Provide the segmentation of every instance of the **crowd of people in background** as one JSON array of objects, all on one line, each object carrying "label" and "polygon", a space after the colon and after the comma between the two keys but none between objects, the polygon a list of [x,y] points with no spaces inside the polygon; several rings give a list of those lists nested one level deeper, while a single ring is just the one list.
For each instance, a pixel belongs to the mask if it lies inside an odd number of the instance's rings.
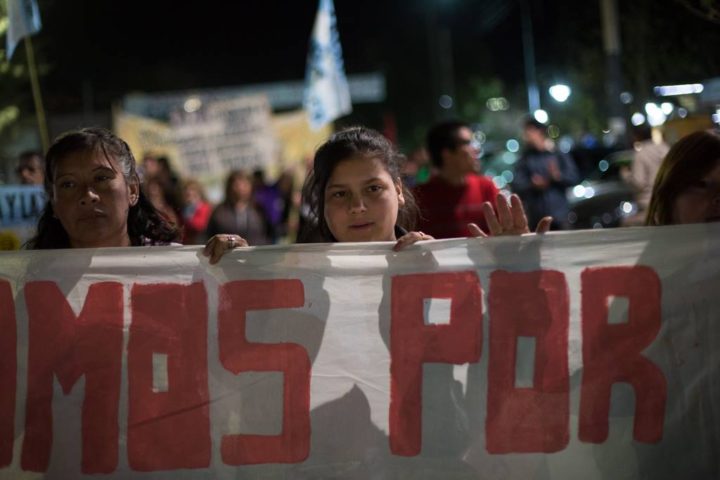
[{"label": "crowd of people in background", "polygon": [[177,240],[187,245],[202,244],[217,233],[233,233],[247,239],[254,245],[266,245],[280,242],[285,239],[291,231],[291,214],[297,203],[294,187],[294,178],[290,172],[283,172],[275,183],[266,183],[264,170],[247,171],[243,170],[234,170],[228,173],[225,179],[224,196],[216,206],[208,201],[204,185],[195,178],[183,179],[176,173],[167,157],[150,153],[143,156],[139,169],[142,184],[152,204],[173,224],[177,226],[182,235]]},{"label": "crowd of people in background", "polygon": [[[537,226],[536,232],[567,228],[568,204],[565,191],[580,181],[578,169],[572,158],[553,147],[544,125],[530,118],[523,125],[525,149],[517,162],[511,187],[515,195],[508,200],[489,177],[480,174],[480,148],[468,123],[447,120],[428,129],[426,145],[404,157],[379,133],[360,126],[338,132],[318,149],[301,197],[291,171],[282,172],[275,182],[267,182],[264,170],[228,172],[222,200],[215,206],[208,201],[203,184],[193,178],[183,179],[176,173],[167,157],[146,153],[137,167],[126,143],[103,129],[87,129],[61,136],[44,156],[37,152],[24,152],[18,160],[17,175],[22,184],[45,184],[49,207],[40,220],[38,235],[28,243],[31,248],[55,248],[72,243],[72,225],[58,238],[57,220],[63,218],[61,200],[83,180],[85,188],[97,190],[92,172],[98,169],[123,176],[128,192],[130,217],[138,207],[146,225],[133,235],[131,224],[127,226],[130,245],[177,242],[188,245],[203,244],[216,237],[234,239],[230,247],[246,244],[259,246],[283,242],[403,240],[410,243],[423,239],[468,237],[529,232],[528,226]],[[665,143],[653,141],[649,127],[635,130],[635,156],[631,166],[620,173],[637,193],[638,213],[630,224],[660,225],[720,219],[720,162],[720,141],[714,133],[700,132],[681,139],[671,150]],[[56,183],[58,174],[73,168],[68,185]],[[89,160],[78,170],[80,156]],[[220,253],[229,244],[221,242]]]}]

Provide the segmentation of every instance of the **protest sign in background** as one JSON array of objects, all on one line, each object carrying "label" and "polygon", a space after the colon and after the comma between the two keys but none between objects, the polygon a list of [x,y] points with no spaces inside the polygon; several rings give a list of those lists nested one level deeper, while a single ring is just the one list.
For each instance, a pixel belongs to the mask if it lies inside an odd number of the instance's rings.
[{"label": "protest sign in background", "polygon": [[276,179],[285,171],[291,172],[297,184],[302,184],[306,174],[308,160],[331,133],[331,126],[312,131],[306,112],[302,110],[271,114],[266,96],[257,94],[237,96],[233,98],[217,99],[203,103],[199,97],[186,100],[190,107],[198,109],[187,113],[180,102],[175,110],[173,125],[147,117],[116,110],[113,119],[114,130],[120,137],[126,140],[140,165],[145,154],[163,155],[168,157],[173,167],[183,176],[198,180],[206,187],[209,198],[214,202],[220,202],[224,194],[224,183],[226,175],[233,169],[263,169],[270,178]]},{"label": "protest sign in background", "polygon": [[139,166],[142,161],[144,155],[150,153],[168,156],[174,168],[181,169],[183,165],[179,164],[177,145],[173,141],[172,131],[168,123],[151,118],[125,112],[118,108],[113,111],[113,132],[128,143]]},{"label": "protest sign in background", "polygon": [[250,248],[233,252],[211,268],[196,247],[171,247],[2,253],[0,260],[0,478],[34,474],[67,479],[102,473],[104,478],[529,478],[533,479],[718,478],[717,446],[720,439],[720,295],[720,224],[564,233],[522,237],[427,242],[396,254],[389,243]]},{"label": "protest sign in background", "polygon": [[45,204],[45,193],[43,187],[39,185],[0,185],[0,250],[16,250],[34,235],[36,225]]},{"label": "protest sign in background", "polygon": [[194,104],[188,99],[183,107],[171,112],[170,121],[174,141],[178,146],[184,174],[199,179],[210,176],[224,176],[228,171],[238,169],[252,170],[258,168],[264,169],[276,159],[277,149],[271,126],[271,111],[269,102],[264,95],[238,97],[230,100],[218,100],[205,105],[198,99]]}]

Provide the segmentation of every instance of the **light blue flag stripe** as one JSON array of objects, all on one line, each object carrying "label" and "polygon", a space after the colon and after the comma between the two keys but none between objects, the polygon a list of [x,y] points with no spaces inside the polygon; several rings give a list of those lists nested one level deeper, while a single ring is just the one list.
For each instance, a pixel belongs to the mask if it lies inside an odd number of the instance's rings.
[{"label": "light blue flag stripe", "polygon": [[41,28],[41,23],[38,6],[35,0],[7,0],[8,18],[9,24],[6,39],[6,43],[7,59],[11,58],[17,45],[23,37],[37,33]]},{"label": "light blue flag stripe", "polygon": [[339,117],[350,113],[352,109],[349,88],[343,65],[342,53],[332,0],[320,0],[319,6],[311,38],[307,62],[303,105],[309,116],[311,127],[317,129]]}]

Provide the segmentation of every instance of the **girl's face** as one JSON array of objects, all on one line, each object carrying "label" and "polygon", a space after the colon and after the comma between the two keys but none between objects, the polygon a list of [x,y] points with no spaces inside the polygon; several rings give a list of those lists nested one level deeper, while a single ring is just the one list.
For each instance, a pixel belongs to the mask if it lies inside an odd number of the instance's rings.
[{"label": "girl's face", "polygon": [[357,156],[342,161],[337,164],[326,185],[324,214],[325,220],[333,236],[340,242],[396,241],[394,228],[397,220],[399,207],[405,203],[400,183],[395,182],[379,159]]},{"label": "girl's face", "polygon": [[55,214],[68,234],[71,246],[75,248],[92,247],[112,247],[129,246],[130,242],[127,230],[128,213],[131,206],[138,202],[139,186],[135,181],[128,185],[120,169],[118,162],[113,158],[106,158],[101,152],[78,152],[70,154],[59,161],[54,173],[52,203]]},{"label": "girl's face", "polygon": [[713,169],[697,182],[688,186],[676,197],[672,211],[673,224],[681,224],[698,223],[720,221],[720,159]]}]

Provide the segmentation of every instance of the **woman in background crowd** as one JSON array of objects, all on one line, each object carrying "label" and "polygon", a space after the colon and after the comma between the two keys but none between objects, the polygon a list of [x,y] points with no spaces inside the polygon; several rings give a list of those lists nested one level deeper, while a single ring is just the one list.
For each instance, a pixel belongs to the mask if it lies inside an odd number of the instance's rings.
[{"label": "woman in background crowd", "polygon": [[275,184],[275,187],[279,193],[280,207],[281,207],[280,220],[278,225],[276,234],[279,239],[285,238],[292,232],[296,232],[297,226],[293,223],[291,226],[291,215],[293,211],[297,211],[300,203],[300,194],[296,192],[293,174],[290,170],[286,170],[280,175]]},{"label": "woman in background crowd", "polygon": [[247,172],[241,171],[233,171],[227,177],[225,189],[225,197],[222,203],[215,208],[209,220],[206,234],[209,238],[222,232],[235,234],[245,238],[252,245],[265,245],[270,243],[273,237],[270,225],[261,208],[256,205],[253,199],[253,192],[251,179]]},{"label": "woman in background crowd", "polygon": [[187,245],[204,243],[204,233],[207,227],[212,209],[206,198],[202,185],[197,180],[189,180],[184,183],[183,190],[184,203],[183,212],[183,243]]},{"label": "woman in background crowd", "polygon": [[163,188],[160,182],[156,178],[152,177],[146,179],[142,188],[150,201],[155,208],[165,219],[168,222],[175,227],[178,231],[182,231],[182,221],[178,213],[172,205],[172,200],[168,198],[167,193]]},{"label": "woman in background crowd", "polygon": [[180,177],[171,166],[170,161],[167,156],[159,156],[149,153],[144,156],[141,169],[140,177],[143,184],[147,184],[148,181],[152,179],[156,180],[162,188],[165,200],[175,212],[180,212],[182,204],[181,186]]}]

